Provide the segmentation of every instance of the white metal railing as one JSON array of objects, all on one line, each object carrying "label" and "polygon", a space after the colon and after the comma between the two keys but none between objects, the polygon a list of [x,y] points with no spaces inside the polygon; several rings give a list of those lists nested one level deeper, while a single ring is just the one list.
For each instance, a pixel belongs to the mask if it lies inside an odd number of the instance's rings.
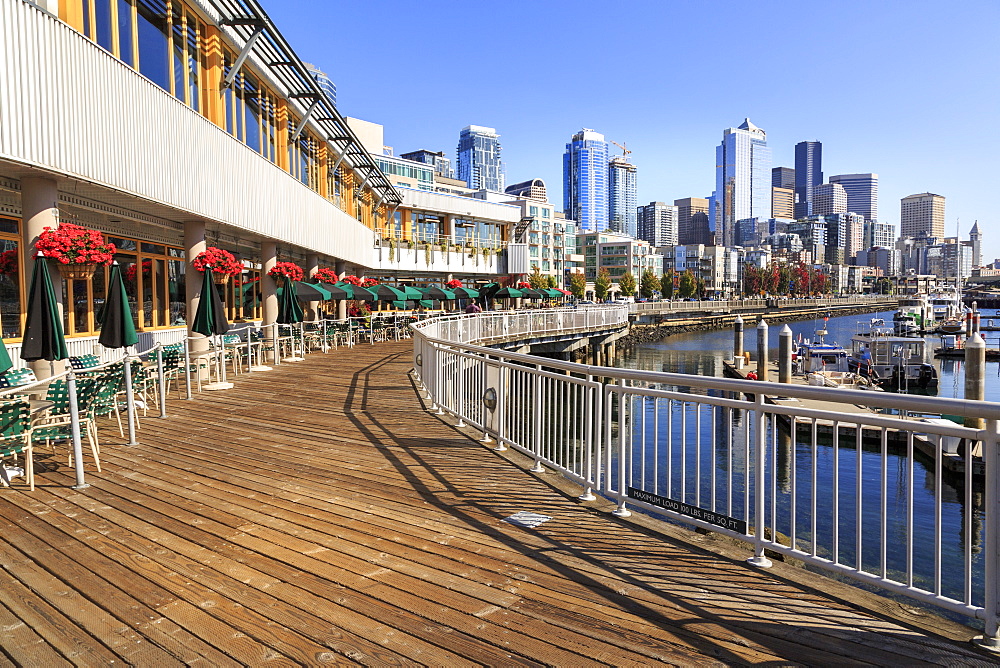
[{"label": "white metal railing", "polygon": [[[483,347],[484,343],[511,336],[512,328],[533,332],[532,324],[501,313],[435,318],[414,325],[414,370],[434,409],[483,431],[483,441],[497,440],[499,450],[512,447],[534,458],[536,471],[548,466],[584,487],[583,499],[592,499],[594,491],[618,502],[617,514],[629,515],[628,506],[746,541],[754,547],[753,565],[768,566],[765,549],[958,613],[985,620],[985,645],[997,649],[1000,590],[1000,404],[996,403],[588,366]],[[576,318],[618,318],[616,311],[601,308],[602,316],[565,309],[539,313],[547,326],[580,324]],[[950,420],[916,415],[979,418],[981,426],[966,427]]]},{"label": "white metal railing", "polygon": [[763,298],[716,300],[680,300],[630,303],[630,312],[640,315],[668,312],[720,311],[732,311],[758,309],[773,307],[789,310],[797,308],[822,308],[842,306],[862,306],[872,304],[895,304],[895,299],[882,296],[853,295],[854,296],[813,299],[805,298]]}]

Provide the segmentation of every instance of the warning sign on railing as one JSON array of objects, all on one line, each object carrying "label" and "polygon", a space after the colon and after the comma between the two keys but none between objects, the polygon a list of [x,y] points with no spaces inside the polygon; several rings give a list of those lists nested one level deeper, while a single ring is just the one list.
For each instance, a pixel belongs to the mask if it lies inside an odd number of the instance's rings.
[{"label": "warning sign on railing", "polygon": [[628,497],[690,517],[739,533],[747,534],[747,525],[745,521],[734,518],[709,510],[690,505],[679,501],[628,486],[627,491]]}]

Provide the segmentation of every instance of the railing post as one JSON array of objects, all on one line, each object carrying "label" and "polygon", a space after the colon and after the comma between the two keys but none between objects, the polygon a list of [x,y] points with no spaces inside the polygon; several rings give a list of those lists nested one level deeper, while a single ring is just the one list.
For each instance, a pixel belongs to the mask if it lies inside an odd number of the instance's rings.
[{"label": "railing post", "polygon": [[542,417],[543,411],[540,403],[541,399],[542,385],[541,364],[535,366],[536,373],[533,379],[533,387],[534,393],[533,402],[535,409],[533,412],[533,449],[535,461],[530,471],[534,473],[543,473],[545,470],[541,463],[542,423]]},{"label": "railing post", "polygon": [[191,361],[189,343],[189,337],[185,336],[184,343],[185,365],[185,375],[186,397],[187,401],[193,398],[192,393],[191,370]]},{"label": "railing post", "polygon": [[988,419],[982,442],[982,453],[985,469],[985,512],[986,516],[985,543],[983,550],[985,565],[984,604],[984,635],[975,639],[976,644],[991,651],[1000,652],[1000,511],[1000,451],[1000,420]]},{"label": "railing post", "polygon": [[[755,406],[753,410],[753,423],[755,427],[755,467],[754,476],[755,498],[754,527],[755,531],[754,550],[754,556],[746,561],[752,565],[766,568],[772,565],[771,561],[764,556],[765,529],[764,525],[765,515],[765,498],[764,487],[766,477],[765,473],[766,433],[766,417],[763,391],[755,394]],[[749,494],[749,487],[747,483],[745,493]]]},{"label": "railing post", "polygon": [[[618,505],[612,513],[619,517],[628,517],[632,514],[626,507],[627,491],[626,487],[627,471],[628,466],[627,462],[629,455],[626,451],[626,405],[624,389],[626,380],[619,377],[617,385],[621,390],[618,394],[618,434],[619,438],[618,489]],[[613,403],[610,399],[612,395],[609,392],[608,410],[610,414]],[[610,424],[608,431],[610,434]]]},{"label": "railing post", "polygon": [[75,475],[75,484],[71,487],[75,489],[84,489],[90,486],[85,481],[84,466],[82,454],[78,397],[75,374],[71,369],[67,375],[66,381],[71,425],[71,433]]},{"label": "railing post", "polygon": [[160,418],[168,418],[166,410],[166,400],[167,396],[166,387],[166,377],[163,362],[163,350],[161,345],[157,344],[157,350],[156,348],[157,358],[158,388],[160,409]]}]

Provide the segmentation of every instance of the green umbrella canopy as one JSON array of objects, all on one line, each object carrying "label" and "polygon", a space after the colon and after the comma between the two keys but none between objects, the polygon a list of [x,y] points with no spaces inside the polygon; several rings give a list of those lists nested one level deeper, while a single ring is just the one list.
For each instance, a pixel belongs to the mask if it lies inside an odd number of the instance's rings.
[{"label": "green umbrella canopy", "polygon": [[457,298],[456,294],[453,291],[433,286],[425,288],[417,288],[417,290],[421,292],[423,297],[435,300],[453,300]]},{"label": "green umbrella canopy", "polygon": [[43,360],[54,361],[68,358],[69,354],[55,295],[45,258],[40,254],[35,260],[29,293],[26,322],[21,353],[21,358],[27,361]]},{"label": "green umbrella canopy", "polygon": [[292,324],[302,322],[304,318],[303,310],[297,299],[296,281],[286,280],[285,285],[279,297],[279,308],[277,322],[283,324]]},{"label": "green umbrella canopy", "polygon": [[480,291],[474,289],[468,288],[460,287],[453,290],[452,291],[456,298],[461,299],[465,299],[478,298],[480,295]]},{"label": "green umbrella canopy", "polygon": [[4,373],[13,367],[13,363],[7,350],[5,342],[0,337],[0,373]]},{"label": "green umbrella canopy", "polygon": [[120,267],[117,262],[112,266],[107,291],[107,296],[97,316],[97,320],[101,326],[99,339],[99,343],[106,348],[117,349],[135,345],[138,339],[121,272]]},{"label": "green umbrella canopy", "polygon": [[422,294],[413,291],[414,294],[409,294],[406,290],[392,286],[381,284],[367,289],[375,295],[377,299],[384,301],[396,301],[422,298]]},{"label": "green umbrella canopy", "polygon": [[524,293],[522,291],[515,288],[506,287],[500,289],[495,292],[492,296],[496,298],[515,298],[524,296]]},{"label": "green umbrella canopy", "polygon": [[555,288],[544,288],[540,291],[544,293],[549,297],[556,298],[562,298],[566,296],[563,292]]},{"label": "green umbrella canopy", "polygon": [[192,331],[208,336],[215,334],[223,334],[228,331],[229,325],[225,312],[224,306],[215,284],[211,267],[207,267],[203,273],[203,281],[197,310],[191,326]]},{"label": "green umbrella canopy", "polygon": [[332,286],[338,288],[347,293],[348,297],[334,297],[338,299],[342,298],[369,301],[376,301],[377,297],[368,289],[348,283],[338,282]]},{"label": "green umbrella canopy", "polygon": [[[301,300],[306,301],[325,301],[334,298],[332,292],[322,285],[302,282],[295,282],[295,289],[297,297]],[[284,288],[278,288],[279,299]]]}]

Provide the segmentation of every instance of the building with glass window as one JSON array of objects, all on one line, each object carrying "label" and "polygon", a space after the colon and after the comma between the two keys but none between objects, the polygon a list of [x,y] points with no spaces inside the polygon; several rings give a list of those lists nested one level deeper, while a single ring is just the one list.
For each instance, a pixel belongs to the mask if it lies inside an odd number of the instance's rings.
[{"label": "building with glass window", "polygon": [[771,217],[771,183],[772,179],[771,150],[767,145],[766,132],[752,123],[747,119],[737,128],[729,128],[724,131],[722,143],[716,148],[716,189],[714,195],[714,206],[709,207],[710,229],[715,232],[715,243],[727,246],[735,246],[736,222],[741,219],[756,218],[766,219]]},{"label": "building with glass window", "polygon": [[435,176],[451,179],[455,179],[455,171],[449,158],[447,158],[443,152],[434,152],[426,150],[419,150],[417,151],[400,154],[400,158],[416,162],[432,165]]},{"label": "building with glass window", "polygon": [[945,197],[927,192],[901,198],[900,237],[915,237],[922,233],[930,237],[943,238],[945,234]]},{"label": "building with glass window", "polygon": [[847,194],[843,187],[837,183],[827,183],[814,186],[812,190],[811,215],[824,215],[848,213],[848,199]]},{"label": "building with glass window", "polygon": [[[99,232],[114,245],[143,349],[195,336],[194,348],[207,347],[207,341],[187,328],[197,304],[200,281],[191,261],[209,245],[233,252],[243,269],[223,289],[228,318],[273,323],[277,316],[277,284],[266,273],[279,261],[296,262],[309,274],[323,267],[364,277],[405,272],[410,279],[439,282],[447,275],[495,277],[501,264],[506,231],[518,219],[519,209],[455,198],[448,202],[420,188],[420,175],[409,208],[390,177],[367,148],[276,27],[255,2],[70,0],[37,4],[18,0],[0,0],[0,178],[0,247],[5,252],[0,287],[1,331],[16,364],[24,322],[25,280],[35,261],[34,245],[43,229],[70,222]],[[108,270],[100,266],[92,278],[60,277],[55,262],[49,259],[73,356],[93,352],[97,338],[96,312],[105,299]],[[488,252],[467,253],[457,220],[470,220]],[[433,214],[445,218],[439,227],[447,236],[434,247],[416,239],[430,229]],[[387,155],[381,164],[391,173],[399,162]],[[50,374],[47,362],[35,368],[41,378]],[[385,246],[387,237],[415,247]]]},{"label": "building with glass window", "polygon": [[603,135],[592,130],[583,129],[572,136],[571,142],[567,144],[563,159],[563,184],[564,212],[567,217],[576,221],[581,232],[604,231],[608,226],[608,166],[609,160],[608,145]]},{"label": "building with glass window", "polygon": [[647,205],[637,207],[638,238],[645,240],[655,247],[676,245],[678,238],[678,207],[674,205],[669,205],[663,202],[652,202]]},{"label": "building with glass window", "polygon": [[637,186],[636,182],[637,168],[624,157],[615,157],[610,160],[608,168],[608,228],[628,235],[634,238],[638,236],[636,198]]},{"label": "building with glass window", "polygon": [[713,245],[715,241],[709,225],[709,213],[710,201],[706,198],[689,197],[673,201],[678,210],[678,244],[700,244]]},{"label": "building with glass window", "polygon": [[461,129],[458,146],[458,178],[466,182],[474,190],[484,189],[503,193],[505,185],[504,165],[501,159],[501,147],[496,129],[481,126],[471,125]]},{"label": "building with glass window", "polygon": [[330,77],[318,67],[309,63],[303,63],[303,65],[317,83],[321,90],[325,93],[332,104],[336,105],[337,101],[337,91],[336,86]]},{"label": "building with glass window", "polygon": [[772,187],[776,188],[791,189],[794,191],[795,185],[795,169],[787,167],[774,167],[772,170]]},{"label": "building with glass window", "polygon": [[662,272],[663,256],[646,241],[636,239],[627,235],[611,231],[591,232],[577,232],[577,252],[584,257],[584,270],[587,280],[587,291],[593,293],[595,280],[602,269],[607,269],[612,282],[611,292],[619,292],[617,285],[620,278],[627,272],[631,273],[638,285],[643,272],[647,270],[653,271],[657,276]]},{"label": "building with glass window", "polygon": [[812,207],[813,199],[813,189],[824,182],[822,167],[822,144],[818,141],[803,141],[795,145],[795,218],[802,218],[815,214]]},{"label": "building with glass window", "polygon": [[863,173],[859,174],[846,174],[829,176],[829,183],[841,185],[845,190],[847,198],[847,211],[862,215],[868,221],[874,221],[878,219],[878,175],[873,173]]}]

